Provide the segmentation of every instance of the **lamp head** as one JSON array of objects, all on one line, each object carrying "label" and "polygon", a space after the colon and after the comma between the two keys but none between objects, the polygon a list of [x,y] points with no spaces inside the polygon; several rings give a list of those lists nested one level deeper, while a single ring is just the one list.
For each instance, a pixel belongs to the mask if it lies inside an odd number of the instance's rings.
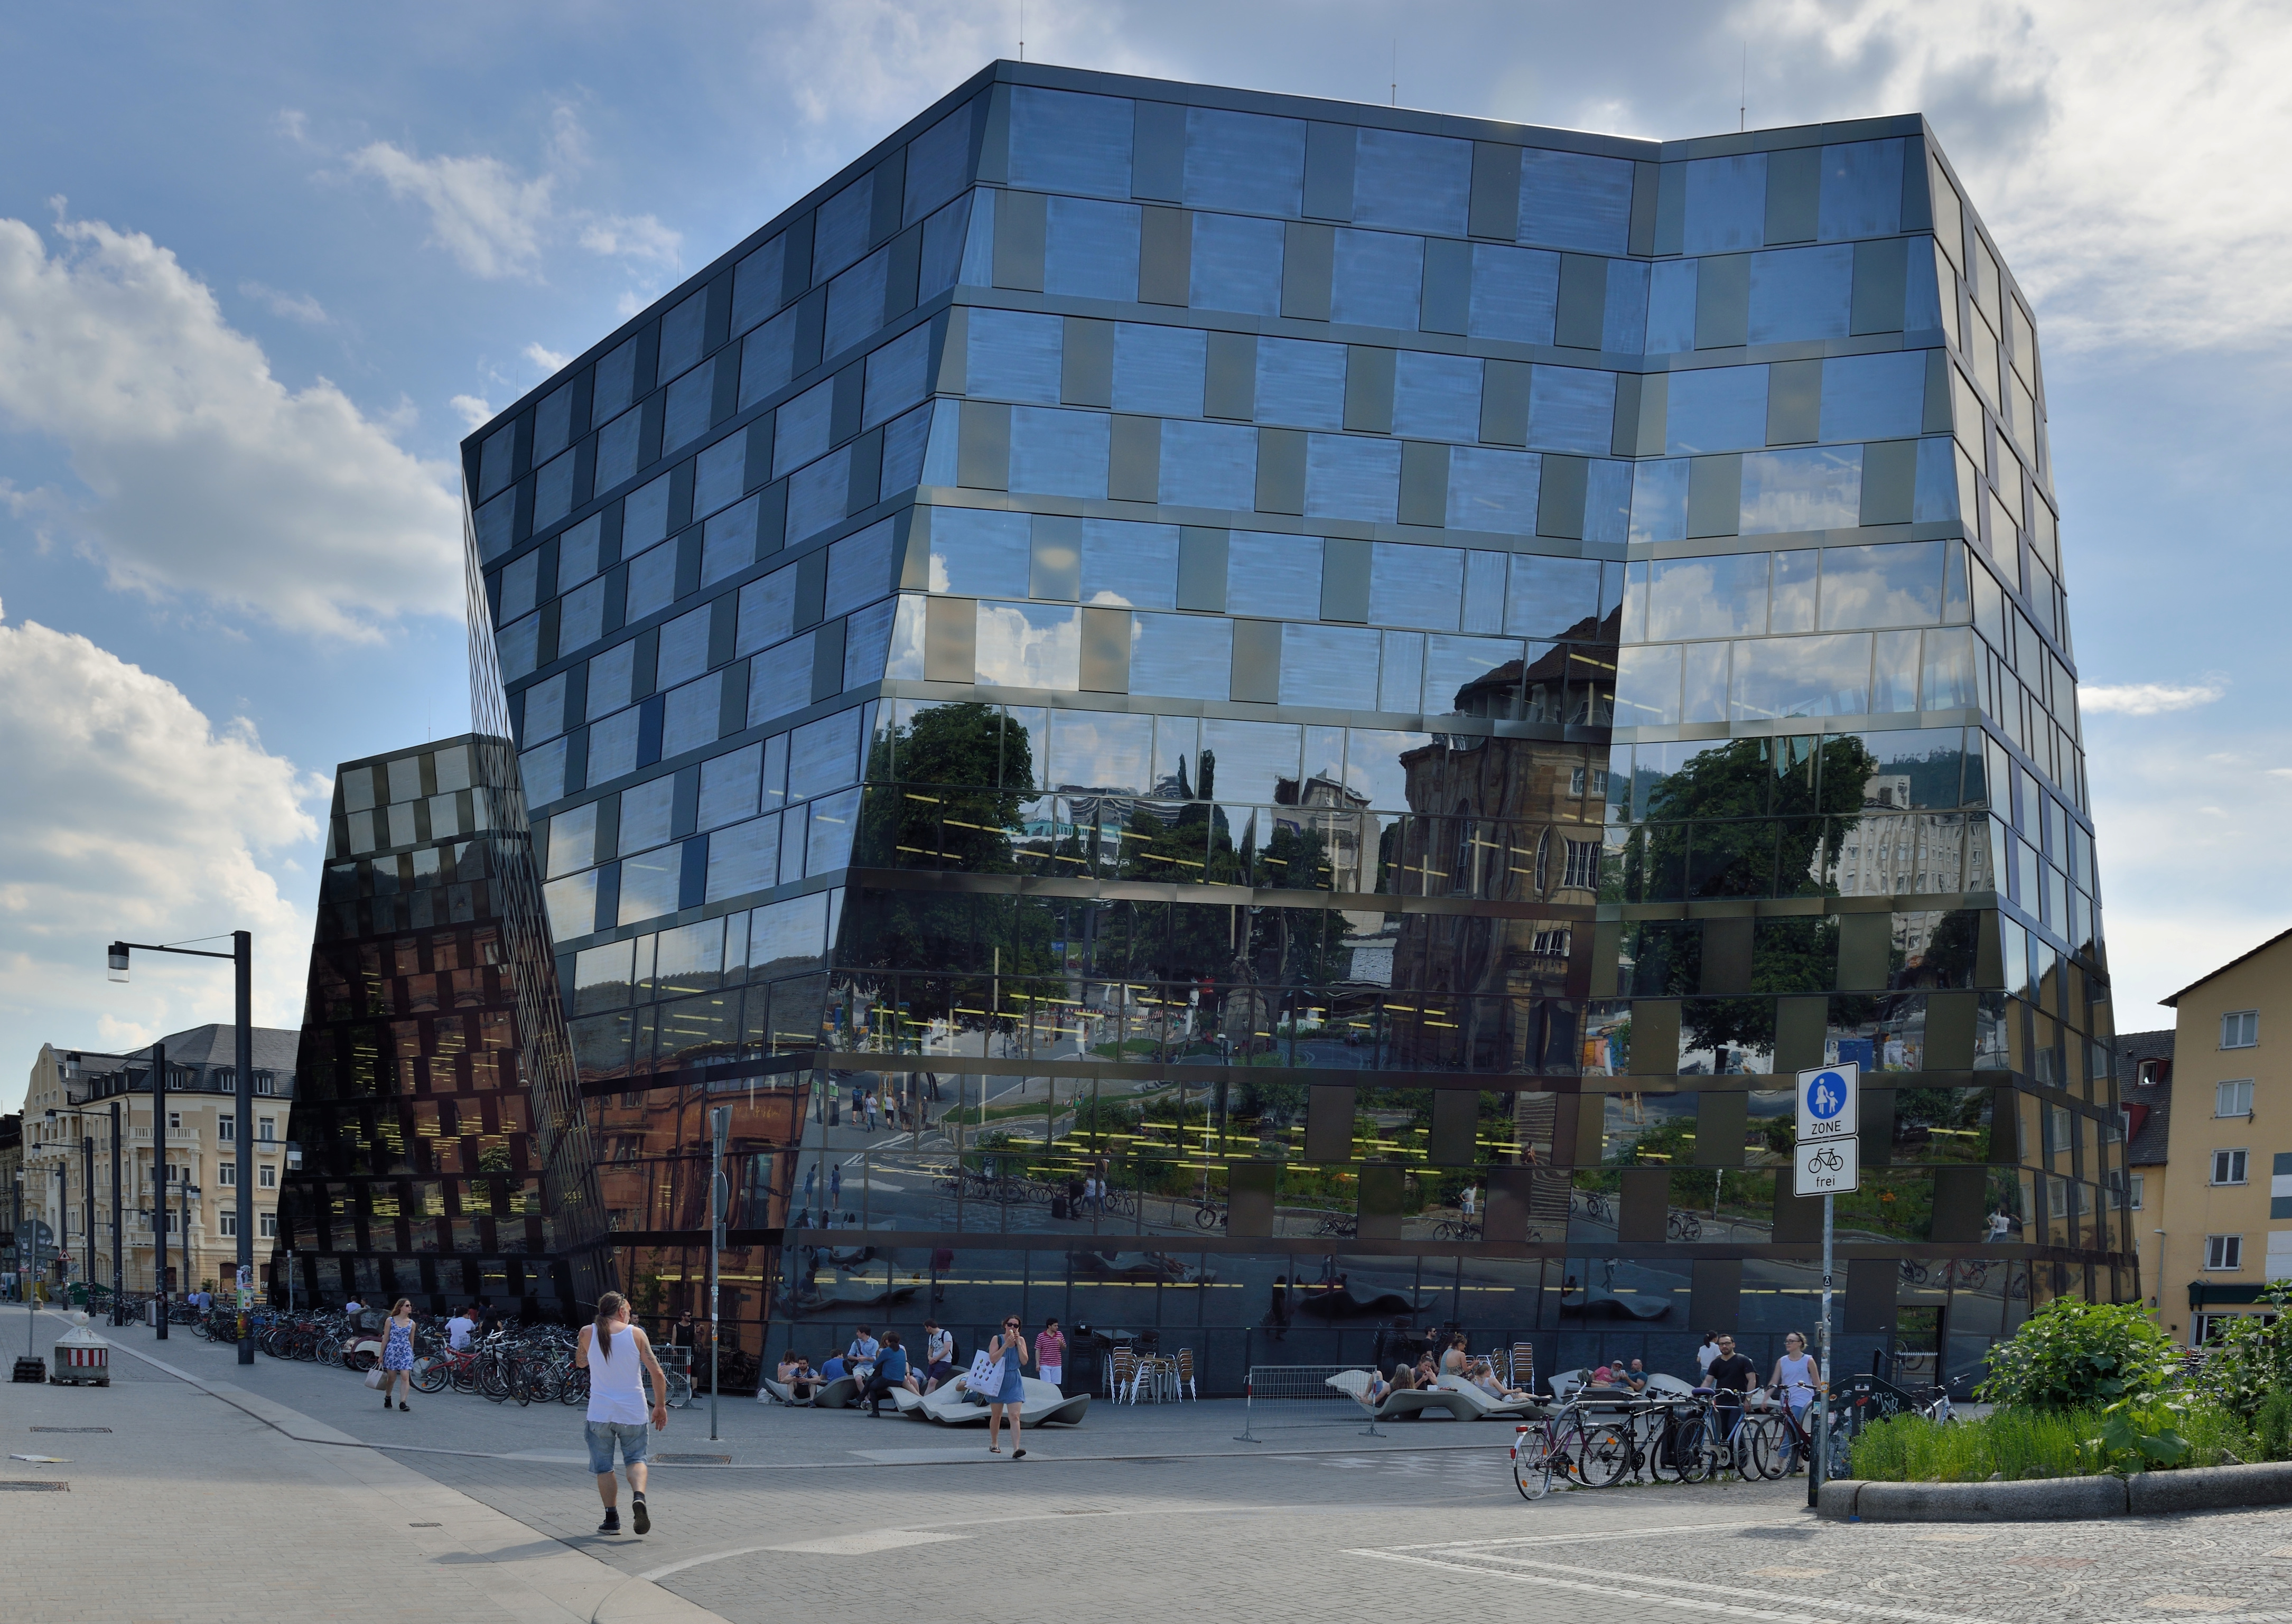
[{"label": "lamp head", "polygon": [[129,946],[125,942],[117,941],[109,944],[108,950],[108,980],[124,984],[129,981]]}]

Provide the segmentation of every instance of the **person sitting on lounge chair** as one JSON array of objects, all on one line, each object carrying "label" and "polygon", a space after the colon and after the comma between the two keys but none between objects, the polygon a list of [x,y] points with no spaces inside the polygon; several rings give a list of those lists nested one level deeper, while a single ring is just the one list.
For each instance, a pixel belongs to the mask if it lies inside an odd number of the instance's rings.
[{"label": "person sitting on lounge chair", "polygon": [[800,1403],[808,1402],[817,1392],[822,1384],[819,1376],[812,1370],[808,1361],[789,1349],[786,1352],[778,1369],[778,1380],[787,1387],[792,1400]]},{"label": "person sitting on lounge chair", "polygon": [[1498,1402],[1508,1403],[1533,1398],[1533,1394],[1524,1390],[1511,1388],[1497,1380],[1490,1361],[1482,1359],[1473,1361],[1467,1378],[1475,1387]]}]

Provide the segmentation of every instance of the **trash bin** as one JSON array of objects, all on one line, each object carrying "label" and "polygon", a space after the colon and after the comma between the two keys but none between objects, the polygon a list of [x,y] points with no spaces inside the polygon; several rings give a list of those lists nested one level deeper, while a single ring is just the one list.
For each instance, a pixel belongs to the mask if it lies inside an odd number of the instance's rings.
[{"label": "trash bin", "polygon": [[58,1338],[52,1350],[52,1368],[48,1379],[51,1385],[109,1386],[109,1343],[88,1328],[88,1317],[83,1311],[72,1314],[73,1327]]},{"label": "trash bin", "polygon": [[143,1305],[145,1324],[149,1328],[156,1329],[159,1322],[159,1316],[162,1305],[157,1298],[146,1300]]}]

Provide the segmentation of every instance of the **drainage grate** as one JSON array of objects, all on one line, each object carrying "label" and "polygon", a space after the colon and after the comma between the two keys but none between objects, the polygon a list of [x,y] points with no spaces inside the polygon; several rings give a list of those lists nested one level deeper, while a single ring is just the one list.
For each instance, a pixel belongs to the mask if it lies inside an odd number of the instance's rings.
[{"label": "drainage grate", "polygon": [[32,1426],[28,1430],[36,1434],[108,1434],[114,1430],[108,1426]]},{"label": "drainage grate", "polygon": [[653,1458],[664,1464],[686,1464],[730,1465],[732,1459],[729,1455],[673,1453],[665,1453]]},{"label": "drainage grate", "polygon": [[408,1526],[412,1528],[438,1528],[442,1526],[442,1523],[433,1522],[409,1523]]},{"label": "drainage grate", "polygon": [[0,1480],[0,1491],[68,1491],[69,1484],[63,1482]]}]

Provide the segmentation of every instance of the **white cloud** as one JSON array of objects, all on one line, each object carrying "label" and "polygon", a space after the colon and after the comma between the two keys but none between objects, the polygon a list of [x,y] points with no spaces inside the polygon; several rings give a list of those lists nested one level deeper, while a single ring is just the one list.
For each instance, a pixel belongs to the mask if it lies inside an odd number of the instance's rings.
[{"label": "white cloud", "polygon": [[[217,727],[174,687],[82,638],[30,623],[0,626],[0,757],[10,764],[0,783],[0,1014],[6,1052],[24,1057],[44,1041],[117,1050],[193,1024],[231,1018],[229,966],[141,955],[125,988],[107,982],[101,954],[109,939],[179,942],[240,928],[255,933],[255,1019],[265,1025],[299,1025],[317,878],[280,860],[317,838],[313,805],[328,786],[268,751],[245,721]],[[265,861],[290,873],[296,895],[285,896]]]},{"label": "white cloud", "polygon": [[553,373],[561,370],[571,362],[572,356],[550,350],[537,342],[527,343],[523,351],[524,356],[546,372]]},{"label": "white cloud", "polygon": [[456,394],[450,398],[449,404],[464,420],[468,429],[472,432],[491,419],[496,412],[484,399],[466,394]]},{"label": "white cloud", "polygon": [[372,641],[380,624],[404,615],[462,613],[457,470],[416,460],[326,378],[293,392],[274,377],[261,345],[225,323],[212,291],[149,237],[88,221],[57,224],[64,246],[53,258],[32,225],[0,218],[0,422],[61,441],[94,501],[69,518],[76,539],[107,568],[112,586],[149,593],[193,593],[300,631]]},{"label": "white cloud", "polygon": [[501,158],[487,156],[422,158],[390,141],[373,141],[347,156],[351,171],[380,180],[396,199],[416,201],[429,215],[432,242],[480,278],[540,279],[545,250],[568,239],[592,255],[676,269],[681,263],[682,236],[650,214],[622,215],[558,206],[557,195],[589,161],[585,138],[573,109],[561,105],[554,110],[546,147],[549,164],[539,174],[526,176]]},{"label": "white cloud", "polygon": [[2078,689],[2079,709],[2086,715],[2112,714],[2143,716],[2187,710],[2219,700],[2226,691],[2225,684],[2212,683],[2183,685],[2150,683],[2128,684],[2085,684]]},{"label": "white cloud", "polygon": [[367,637],[375,621],[407,612],[458,612],[457,505],[445,489],[451,465],[418,464],[325,378],[294,392],[273,378],[260,345],[224,323],[211,292],[147,237],[90,222],[57,226],[69,248],[51,260],[35,230],[20,221],[0,221],[0,416],[61,440],[97,503],[75,517],[85,545],[105,562],[116,586],[197,591],[299,628]]},{"label": "white cloud", "polygon": [[323,327],[331,324],[331,318],[316,297],[309,295],[290,295],[254,280],[242,280],[239,285],[240,295],[259,303],[281,318],[315,327]]}]

